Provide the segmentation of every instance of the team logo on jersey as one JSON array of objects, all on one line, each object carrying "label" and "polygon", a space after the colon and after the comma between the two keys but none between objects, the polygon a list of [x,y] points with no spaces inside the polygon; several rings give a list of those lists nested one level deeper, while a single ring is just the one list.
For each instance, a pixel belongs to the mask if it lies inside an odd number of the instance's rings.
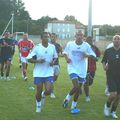
[{"label": "team logo on jersey", "polygon": [[45,55],[46,54],[49,52],[45,51]]},{"label": "team logo on jersey", "polygon": [[77,49],[80,49],[80,47],[77,47]]}]

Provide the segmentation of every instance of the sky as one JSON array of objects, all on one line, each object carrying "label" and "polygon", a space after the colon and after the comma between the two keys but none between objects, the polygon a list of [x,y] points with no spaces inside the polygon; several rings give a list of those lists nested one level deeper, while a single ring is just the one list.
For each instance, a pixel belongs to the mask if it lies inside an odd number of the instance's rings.
[{"label": "sky", "polygon": [[[43,16],[47,16],[47,15],[51,17],[55,17],[59,19],[60,20],[64,20],[65,16],[67,15],[71,15],[75,16],[76,19],[82,23],[86,25],[88,24],[88,12],[89,0],[21,0],[26,4],[24,5],[26,9],[29,13],[32,19],[36,20],[41,18]],[[92,0],[92,24],[95,25],[101,25],[105,24],[112,25],[120,25],[120,12],[119,14],[120,8],[120,0]]]}]

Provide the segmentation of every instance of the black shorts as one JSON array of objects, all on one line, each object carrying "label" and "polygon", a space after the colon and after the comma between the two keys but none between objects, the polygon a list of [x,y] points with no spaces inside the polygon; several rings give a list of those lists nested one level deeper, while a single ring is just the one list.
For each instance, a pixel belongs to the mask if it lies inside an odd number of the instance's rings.
[{"label": "black shorts", "polygon": [[85,85],[89,85],[89,86],[93,84],[93,80],[95,75],[95,72],[88,72],[86,77],[86,81]]},{"label": "black shorts", "polygon": [[116,75],[118,74],[114,75],[116,74],[107,74],[107,80],[108,88],[109,92],[115,92],[120,93],[120,74]]},{"label": "black shorts", "polygon": [[10,61],[12,60],[12,56],[10,55],[11,56],[7,55],[9,56],[1,56],[0,61],[1,63],[5,62]]}]

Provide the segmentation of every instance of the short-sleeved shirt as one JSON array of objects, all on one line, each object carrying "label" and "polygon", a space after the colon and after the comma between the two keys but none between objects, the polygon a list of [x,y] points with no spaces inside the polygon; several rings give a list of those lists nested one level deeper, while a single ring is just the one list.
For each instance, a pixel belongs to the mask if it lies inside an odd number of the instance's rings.
[{"label": "short-sleeved shirt", "polygon": [[20,53],[22,57],[27,57],[30,51],[29,48],[33,48],[34,46],[33,42],[31,41],[33,40],[21,40],[18,42],[18,46],[20,49]]},{"label": "short-sleeved shirt", "polygon": [[[52,44],[55,45],[56,51],[58,55],[60,54],[58,53],[62,52],[60,50],[61,48],[60,44],[56,43]],[[57,65],[59,65],[59,59],[57,59],[54,64]]]},{"label": "short-sleeved shirt", "polygon": [[[8,38],[2,38],[1,40],[0,38],[1,51],[0,49],[1,57],[9,56],[10,58],[12,54],[12,52],[14,41],[12,39]],[[6,44],[9,46],[4,46]]]},{"label": "short-sleeved shirt", "polygon": [[108,68],[107,73],[110,74],[120,74],[120,48],[119,50],[115,50],[114,47],[112,47],[110,48],[105,50],[104,55],[102,60],[102,64],[103,62],[108,64]]},{"label": "short-sleeved shirt", "polygon": [[30,59],[34,57],[35,55],[37,60],[41,59],[45,59],[45,62],[40,64],[41,63],[35,63],[34,69],[33,72],[33,77],[46,77],[53,76],[54,74],[53,66],[50,66],[50,61],[51,63],[54,58],[58,58],[58,56],[54,45],[50,44],[49,43],[47,47],[45,47],[40,43],[39,45],[35,46],[28,56],[27,55],[27,59]]},{"label": "short-sleeved shirt", "polygon": [[73,42],[69,42],[66,47],[63,53],[68,55],[68,57],[72,60],[70,61],[72,62],[68,63],[68,74],[70,74],[74,73],[78,75],[79,77],[84,78],[86,77],[88,65],[88,60],[87,58],[83,58],[83,53],[86,53],[87,55],[91,55],[95,57],[96,57],[96,56],[94,52],[91,48],[89,44],[86,42],[81,43],[83,44],[78,45],[74,42],[76,41],[71,41]]},{"label": "short-sleeved shirt", "polygon": [[[89,57],[88,60],[88,72],[95,72],[96,70],[96,59],[93,57]],[[96,55],[96,57],[100,57],[100,53],[101,54],[99,49],[94,45],[91,45],[91,47],[95,53]]]}]

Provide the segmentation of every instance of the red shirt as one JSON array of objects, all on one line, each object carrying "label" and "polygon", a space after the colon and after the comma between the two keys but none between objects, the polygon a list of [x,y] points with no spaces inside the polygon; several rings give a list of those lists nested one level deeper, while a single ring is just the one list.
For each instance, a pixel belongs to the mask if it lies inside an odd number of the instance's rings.
[{"label": "red shirt", "polygon": [[23,57],[27,57],[30,51],[30,48],[31,50],[34,46],[34,44],[32,40],[20,40],[18,44],[19,50],[20,48],[20,53]]},{"label": "red shirt", "polygon": [[[95,72],[96,70],[96,59],[93,57],[89,57],[88,60],[88,72]],[[101,54],[100,51],[96,46],[93,45],[91,46],[96,55],[96,57],[100,57]]]}]

